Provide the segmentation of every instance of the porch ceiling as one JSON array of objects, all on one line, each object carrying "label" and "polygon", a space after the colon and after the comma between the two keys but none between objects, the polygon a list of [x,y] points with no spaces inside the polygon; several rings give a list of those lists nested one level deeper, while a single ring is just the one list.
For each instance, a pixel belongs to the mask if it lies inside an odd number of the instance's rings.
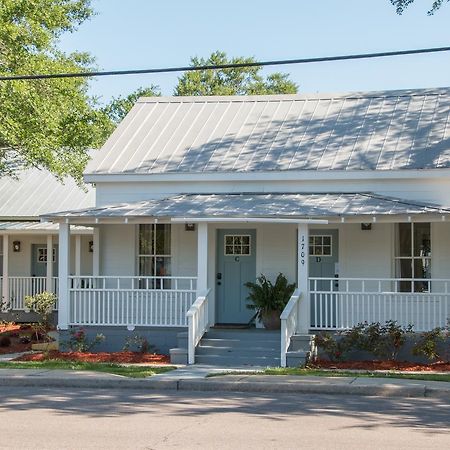
[{"label": "porch ceiling", "polygon": [[152,200],[56,213],[45,215],[44,219],[53,221],[70,220],[84,220],[89,222],[101,219],[109,219],[178,218],[194,219],[201,218],[251,218],[322,219],[328,217],[378,216],[395,215],[441,214],[450,214],[450,209],[439,205],[418,203],[391,197],[380,196],[372,193],[261,193],[248,194],[187,194]]}]

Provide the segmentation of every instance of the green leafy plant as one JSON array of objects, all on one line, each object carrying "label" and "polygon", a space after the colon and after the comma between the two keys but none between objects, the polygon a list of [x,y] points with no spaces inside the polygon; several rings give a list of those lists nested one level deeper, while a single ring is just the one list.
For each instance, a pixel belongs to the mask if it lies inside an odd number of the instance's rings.
[{"label": "green leafy plant", "polygon": [[448,357],[448,355],[444,355],[440,350],[440,346],[448,337],[448,328],[437,327],[433,329],[433,330],[421,333],[418,341],[417,341],[412,349],[412,353],[415,355],[419,355],[424,356],[430,360],[446,360]]},{"label": "green leafy plant", "polygon": [[314,341],[316,346],[324,351],[330,361],[340,361],[344,359],[348,348],[345,343],[344,339],[337,339],[337,337],[328,332],[324,332],[319,334],[315,336]]},{"label": "green leafy plant", "polygon": [[125,339],[125,344],[122,351],[135,351],[141,353],[148,353],[153,352],[156,350],[154,346],[149,344],[148,340],[144,337],[136,334],[135,335],[129,336]]},{"label": "green leafy plant", "polygon": [[98,333],[93,339],[89,339],[86,332],[83,328],[75,328],[70,330],[70,336],[69,340],[61,344],[63,347],[67,348],[71,351],[83,352],[84,353],[89,352],[96,346],[105,341],[106,337],[102,333]]},{"label": "green leafy plant", "polygon": [[25,304],[26,308],[35,312],[40,316],[40,321],[41,325],[47,329],[50,327],[50,318],[56,303],[56,297],[53,293],[45,291],[45,292],[40,293],[33,296],[25,296]]},{"label": "green leafy plant", "polygon": [[287,304],[295,289],[295,283],[290,284],[285,276],[281,273],[279,273],[274,283],[267,279],[265,275],[261,274],[257,279],[257,283],[251,282],[244,283],[249,290],[247,309],[248,308],[256,311],[256,317],[264,322],[267,318],[269,316],[276,312],[279,316]]}]

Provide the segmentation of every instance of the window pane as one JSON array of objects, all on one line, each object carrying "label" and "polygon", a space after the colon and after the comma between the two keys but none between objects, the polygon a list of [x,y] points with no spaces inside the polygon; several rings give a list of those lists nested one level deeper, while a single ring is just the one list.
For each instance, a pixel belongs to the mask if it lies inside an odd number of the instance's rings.
[{"label": "window pane", "polygon": [[[414,277],[420,279],[431,279],[431,259],[419,258],[414,260]],[[414,286],[416,292],[429,292],[429,281],[415,281]]]},{"label": "window pane", "polygon": [[249,245],[250,243],[250,236],[243,236],[242,239],[242,243],[245,245]]},{"label": "window pane", "polygon": [[323,244],[326,245],[331,245],[331,236],[324,236],[323,239]]},{"label": "window pane", "polygon": [[414,223],[414,256],[422,256],[427,257],[431,256],[431,246],[430,227],[430,223]]},{"label": "window pane", "polygon": [[155,271],[156,276],[170,276],[171,272],[171,258],[167,257],[156,257],[156,273]]},{"label": "window pane", "polygon": [[171,236],[170,229],[170,224],[157,224],[156,227],[156,250],[155,255],[171,255],[170,246],[170,240]]},{"label": "window pane", "polygon": [[323,255],[327,256],[331,255],[331,247],[329,246],[324,246],[323,249]]},{"label": "window pane", "polygon": [[226,235],[225,240],[226,245],[232,245],[233,243],[233,237],[231,236],[227,236]]},{"label": "window pane", "polygon": [[139,227],[139,254],[144,255],[152,255],[153,253],[153,224],[140,224]]},{"label": "window pane", "polygon": [[245,255],[249,255],[250,253],[250,247],[247,245],[246,245],[242,247],[242,254]]},{"label": "window pane", "polygon": [[411,231],[412,225],[408,223],[398,223],[398,241],[396,251],[396,256],[412,256],[412,250],[411,246],[412,244],[411,235]]},{"label": "window pane", "polygon": [[[396,262],[396,278],[412,278],[412,259],[398,259]],[[399,288],[400,292],[411,292],[412,288],[411,281],[399,282]]]},{"label": "window pane", "polygon": [[152,257],[140,257],[139,260],[139,275],[142,276],[153,276],[154,274],[154,258]]}]

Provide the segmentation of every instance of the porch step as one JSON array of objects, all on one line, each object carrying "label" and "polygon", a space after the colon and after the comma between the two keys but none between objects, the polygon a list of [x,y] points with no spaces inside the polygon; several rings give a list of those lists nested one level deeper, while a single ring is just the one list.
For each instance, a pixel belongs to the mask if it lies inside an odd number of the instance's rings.
[{"label": "porch step", "polygon": [[233,366],[280,366],[280,341],[281,343],[280,331],[272,331],[257,329],[210,329],[204,336],[196,349],[196,363],[212,365]]}]

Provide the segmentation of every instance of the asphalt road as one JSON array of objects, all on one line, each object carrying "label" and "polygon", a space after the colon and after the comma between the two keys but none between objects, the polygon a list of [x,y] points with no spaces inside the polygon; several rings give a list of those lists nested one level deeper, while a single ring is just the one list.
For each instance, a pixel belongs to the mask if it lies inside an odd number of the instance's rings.
[{"label": "asphalt road", "polygon": [[287,394],[256,395],[207,393],[151,392],[120,390],[9,388],[0,388],[0,448],[53,449],[115,448],[146,449],[226,449],[279,449],[417,449],[450,448],[450,406],[447,401],[436,399],[371,398],[356,396],[295,395]]}]

